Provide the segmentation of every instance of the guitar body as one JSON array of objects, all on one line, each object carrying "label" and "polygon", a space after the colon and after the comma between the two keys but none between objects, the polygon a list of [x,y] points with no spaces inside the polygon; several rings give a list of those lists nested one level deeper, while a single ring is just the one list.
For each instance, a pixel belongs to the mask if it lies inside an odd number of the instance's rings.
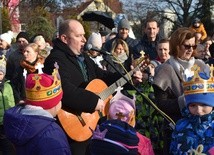
[{"label": "guitar body", "polygon": [[[98,121],[100,117],[98,110],[91,114],[92,113],[81,113],[81,117],[61,109],[58,115],[59,120],[63,128],[69,137],[74,140],[80,142],[84,141],[88,139],[92,136],[92,131],[90,130],[95,130]],[[132,70],[123,77],[122,77],[115,82],[110,86],[108,87],[102,80],[96,79],[93,80],[87,85],[86,90],[88,90],[100,96],[101,99],[104,100],[105,106],[104,111],[101,112],[103,116],[107,115],[109,107],[109,102],[112,97],[112,95],[115,91],[115,89],[119,87],[117,86],[122,86],[128,82],[124,78],[129,79],[134,72],[134,71],[139,68],[137,66],[136,68]],[[136,59],[134,64],[135,66],[141,64],[141,62],[145,61],[145,63],[147,59],[144,59],[147,57],[141,57],[137,59]],[[84,121],[79,121],[82,120]],[[83,122],[85,123],[80,123]]]},{"label": "guitar body", "polygon": [[[70,113],[62,109],[61,109],[58,115],[59,120],[63,128],[69,137],[74,140],[77,141],[81,142],[86,140],[90,138],[92,135],[92,131],[89,129],[95,130],[97,123],[100,117],[98,111],[96,111],[93,113],[81,113],[81,116],[85,123],[85,125],[83,126],[77,116],[77,115]],[[98,94],[108,87],[102,80],[96,79],[94,80],[93,80],[87,85],[86,90],[88,90],[95,93],[96,94]],[[105,109],[102,113],[104,117],[107,113],[108,109],[108,105],[109,101],[112,97],[113,96],[110,96],[104,100],[105,104],[106,104]]]}]

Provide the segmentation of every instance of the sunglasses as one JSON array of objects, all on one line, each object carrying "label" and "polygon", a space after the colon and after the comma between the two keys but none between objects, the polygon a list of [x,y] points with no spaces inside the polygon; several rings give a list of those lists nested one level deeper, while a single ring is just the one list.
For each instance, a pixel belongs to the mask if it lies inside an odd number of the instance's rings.
[{"label": "sunglasses", "polygon": [[187,45],[183,44],[184,48],[187,50],[188,50],[192,47],[194,51],[197,47],[197,45],[191,46],[192,45]]}]

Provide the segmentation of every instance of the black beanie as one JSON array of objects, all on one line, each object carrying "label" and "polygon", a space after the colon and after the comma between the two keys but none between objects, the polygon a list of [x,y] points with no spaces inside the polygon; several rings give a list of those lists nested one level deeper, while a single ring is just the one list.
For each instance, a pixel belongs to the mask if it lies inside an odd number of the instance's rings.
[{"label": "black beanie", "polygon": [[16,40],[16,42],[19,38],[23,38],[26,39],[29,43],[30,41],[30,39],[27,33],[28,32],[21,32],[17,35]]}]

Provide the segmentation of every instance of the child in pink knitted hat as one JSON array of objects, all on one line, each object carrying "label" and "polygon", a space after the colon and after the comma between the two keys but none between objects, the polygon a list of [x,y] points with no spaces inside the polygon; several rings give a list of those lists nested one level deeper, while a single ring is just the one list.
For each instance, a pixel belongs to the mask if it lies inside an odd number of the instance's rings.
[{"label": "child in pink knitted hat", "polygon": [[[135,125],[135,111],[136,113],[135,103],[136,99],[134,95],[132,99],[126,96],[121,93],[121,87],[117,88],[117,92],[113,98],[111,99],[110,104],[109,110],[108,119],[119,119],[122,121],[124,121],[134,128]],[[138,148],[138,153],[141,155],[154,155],[154,152],[151,143],[150,139],[144,136],[137,132],[137,135],[139,139]]]},{"label": "child in pink knitted hat", "polygon": [[[155,155],[151,143],[150,139],[144,136],[139,133],[134,129],[135,123],[135,95],[132,99],[126,96],[121,93],[121,87],[117,88],[117,92],[114,96],[110,101],[109,112],[107,116],[107,120],[104,121],[98,125],[96,129],[93,133],[92,141],[89,145],[88,154],[86,155],[97,155],[102,152],[102,154],[121,155],[130,155],[134,154],[145,155]],[[136,141],[137,138],[137,143]]]}]

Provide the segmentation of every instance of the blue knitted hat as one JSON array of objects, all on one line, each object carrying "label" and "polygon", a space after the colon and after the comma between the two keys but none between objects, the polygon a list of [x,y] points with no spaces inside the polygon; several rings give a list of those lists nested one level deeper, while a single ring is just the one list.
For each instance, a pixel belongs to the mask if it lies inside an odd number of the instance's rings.
[{"label": "blue knitted hat", "polygon": [[201,103],[209,106],[214,107],[214,93],[201,93],[199,94],[193,94],[187,95],[185,96],[186,104],[187,108],[189,105],[189,104],[194,103]]}]

